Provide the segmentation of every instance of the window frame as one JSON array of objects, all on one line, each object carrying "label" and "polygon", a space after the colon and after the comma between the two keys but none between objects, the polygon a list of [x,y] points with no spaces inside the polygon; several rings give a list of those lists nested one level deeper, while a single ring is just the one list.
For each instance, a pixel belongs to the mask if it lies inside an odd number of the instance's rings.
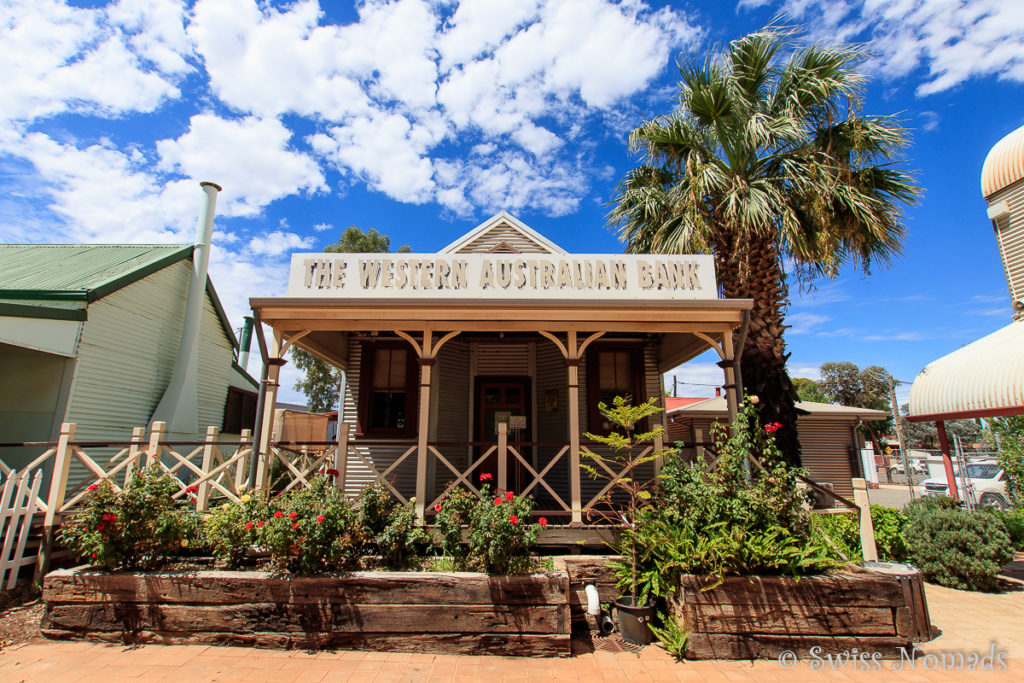
[{"label": "window frame", "polygon": [[[644,360],[643,344],[639,342],[612,342],[610,343],[595,343],[586,351],[586,383],[588,432],[600,435],[608,435],[610,431],[603,428],[604,419],[598,408],[600,397],[599,356],[600,352],[629,352],[632,370],[634,406],[647,401]],[[648,432],[648,422],[646,418],[636,425],[635,432]]]},{"label": "window frame", "polygon": [[[359,386],[359,397],[356,424],[356,437],[389,436],[410,437],[415,436],[418,422],[419,374],[419,365],[416,357],[408,343],[400,340],[390,341],[364,342],[361,347]],[[406,354],[406,415],[405,426],[401,428],[372,428],[372,384],[377,350],[403,350]]]}]

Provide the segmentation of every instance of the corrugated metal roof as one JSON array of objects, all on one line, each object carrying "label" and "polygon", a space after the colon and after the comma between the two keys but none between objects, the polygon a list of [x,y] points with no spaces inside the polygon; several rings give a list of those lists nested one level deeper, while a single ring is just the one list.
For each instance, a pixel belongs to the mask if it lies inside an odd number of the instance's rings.
[{"label": "corrugated metal roof", "polygon": [[984,162],[981,177],[981,189],[984,197],[989,197],[1000,190],[1024,178],[1024,125],[997,142],[989,152]]},{"label": "corrugated metal roof", "polygon": [[0,298],[30,298],[51,295],[55,298],[78,298],[92,300],[151,272],[190,255],[193,245],[167,245],[9,244],[0,246]]},{"label": "corrugated metal roof", "polygon": [[959,349],[931,363],[921,371],[912,385],[909,404],[910,420],[917,421],[931,419],[1008,414],[1024,410],[1024,321],[1018,321]]},{"label": "corrugated metal roof", "polygon": [[[796,403],[797,408],[810,413],[800,419],[821,417],[842,418],[840,417],[861,418],[867,420],[883,420],[890,416],[888,412],[858,407],[852,407],[805,401],[800,401]],[[686,416],[698,414],[702,415],[725,416],[728,412],[726,398],[722,397],[709,398],[699,402],[668,409],[670,415]]]}]

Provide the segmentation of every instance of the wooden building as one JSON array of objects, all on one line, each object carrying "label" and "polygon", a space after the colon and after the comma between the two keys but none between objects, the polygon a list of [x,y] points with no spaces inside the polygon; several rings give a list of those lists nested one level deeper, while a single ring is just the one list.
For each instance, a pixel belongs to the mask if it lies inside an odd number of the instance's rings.
[{"label": "wooden building", "polygon": [[[172,378],[181,341],[193,263],[193,245],[84,245],[25,244],[0,247],[0,443],[56,440],[62,422],[77,424],[76,439],[95,442],[127,441],[134,428],[148,425]],[[235,363],[238,343],[212,285],[207,279],[198,339],[198,381],[193,400],[197,417],[192,430],[172,435],[181,440],[203,439],[209,424],[236,433],[254,422],[256,382]],[[15,469],[39,454],[39,448],[7,448],[0,453],[2,460]]]},{"label": "wooden building", "polygon": [[[263,405],[273,406],[276,377],[288,349],[295,344],[346,371],[342,432],[347,424],[348,454],[341,464],[343,484],[352,494],[374,480],[385,481],[402,501],[415,498],[418,514],[429,517],[450,484],[478,486],[480,473],[491,473],[497,486],[536,496],[541,514],[579,524],[606,487],[581,475],[578,451],[594,447],[583,434],[608,429],[597,410],[597,402],[626,394],[638,399],[663,398],[662,373],[713,347],[722,356],[726,385],[733,387],[734,335],[749,317],[750,300],[719,300],[710,256],[651,256],[569,253],[503,211],[435,254],[294,254],[286,297],[250,300],[257,320],[274,329],[268,345],[269,389]],[[267,411],[260,441],[264,453],[271,438]],[[730,390],[727,413],[735,414],[735,393]]]},{"label": "wooden building", "polygon": [[[853,497],[852,478],[863,477],[862,449],[865,441],[856,429],[860,421],[885,420],[889,413],[876,410],[803,401],[797,403],[797,408],[807,412],[798,418],[798,431],[801,448],[802,465],[808,470],[811,479],[845,497]],[[667,439],[671,442],[684,442],[684,453],[695,457],[702,449],[701,444],[711,445],[711,427],[714,422],[727,422],[728,412],[725,398],[718,397],[699,400],[690,400],[667,410]]]}]

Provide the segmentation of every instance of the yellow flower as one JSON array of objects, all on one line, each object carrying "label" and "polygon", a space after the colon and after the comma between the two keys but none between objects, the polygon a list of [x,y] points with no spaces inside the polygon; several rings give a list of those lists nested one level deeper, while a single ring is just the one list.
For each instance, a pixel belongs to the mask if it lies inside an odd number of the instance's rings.
[{"label": "yellow flower", "polygon": [[409,501],[411,504],[415,504],[416,503],[416,499],[415,497],[411,497],[409,500]]},{"label": "yellow flower", "polygon": [[230,508],[230,504],[228,503],[224,503],[221,507],[222,510],[227,510]]},{"label": "yellow flower", "polygon": [[184,547],[188,547],[188,541],[186,540],[182,540],[181,542],[181,546]]},{"label": "yellow flower", "polygon": [[243,495],[240,499],[242,503],[246,503],[250,501],[251,497],[248,495]]}]

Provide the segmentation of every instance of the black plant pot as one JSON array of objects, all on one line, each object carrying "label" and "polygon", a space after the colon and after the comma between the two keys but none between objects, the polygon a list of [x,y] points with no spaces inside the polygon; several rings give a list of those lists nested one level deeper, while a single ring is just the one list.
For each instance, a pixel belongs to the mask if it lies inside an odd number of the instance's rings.
[{"label": "black plant pot", "polygon": [[617,619],[620,632],[625,641],[639,645],[646,645],[654,639],[648,625],[654,616],[655,608],[653,602],[637,607],[632,605],[633,600],[631,596],[622,596],[615,603]]}]

